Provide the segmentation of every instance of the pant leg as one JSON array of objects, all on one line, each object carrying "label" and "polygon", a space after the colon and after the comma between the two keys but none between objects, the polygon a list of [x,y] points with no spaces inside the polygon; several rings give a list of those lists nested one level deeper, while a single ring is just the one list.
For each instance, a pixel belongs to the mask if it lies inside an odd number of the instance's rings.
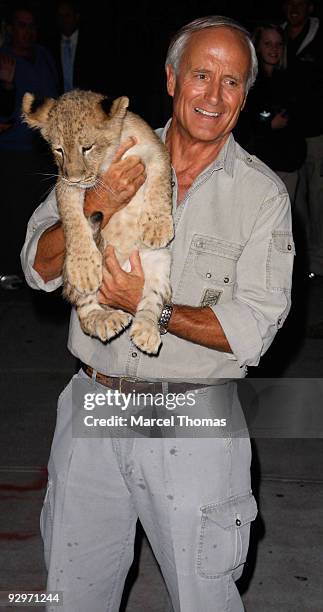
[{"label": "pant leg", "polygon": [[[250,442],[245,431],[245,437],[232,437],[157,439],[135,439],[132,457],[133,464],[128,483],[141,521],[162,571],[170,594],[175,612],[243,612],[243,604],[234,581],[241,576],[248,549],[250,524],[256,515],[256,504],[250,490],[250,463],[251,459]],[[240,410],[235,395],[233,409]],[[204,397],[204,403],[210,402],[210,397]]]},{"label": "pant leg", "polygon": [[57,422],[49,464],[49,482],[41,516],[41,529],[44,542],[45,558],[48,571],[47,590],[63,591],[63,601],[62,612],[116,612],[119,608],[125,579],[133,558],[133,545],[137,515],[131,500],[131,496],[121,472],[118,458],[111,438],[73,438],[71,429],[72,409],[72,380],[59,399]]}]

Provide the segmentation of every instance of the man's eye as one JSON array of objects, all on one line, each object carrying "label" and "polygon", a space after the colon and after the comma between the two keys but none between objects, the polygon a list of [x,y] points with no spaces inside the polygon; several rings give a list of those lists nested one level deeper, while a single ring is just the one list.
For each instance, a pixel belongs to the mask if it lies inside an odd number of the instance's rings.
[{"label": "man's eye", "polygon": [[228,79],[227,78],[226,83],[232,87],[236,87],[237,86],[237,82],[235,80],[231,79]]},{"label": "man's eye", "polygon": [[205,80],[207,77],[207,75],[203,73],[198,73],[197,75],[196,73],[196,78],[199,80]]}]

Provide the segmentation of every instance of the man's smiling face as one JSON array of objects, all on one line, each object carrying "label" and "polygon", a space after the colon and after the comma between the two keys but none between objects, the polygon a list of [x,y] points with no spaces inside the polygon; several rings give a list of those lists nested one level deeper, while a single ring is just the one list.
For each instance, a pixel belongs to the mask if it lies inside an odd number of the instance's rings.
[{"label": "man's smiling face", "polygon": [[194,141],[207,142],[225,142],[236,123],[245,100],[245,88],[249,72],[251,59],[249,48],[242,34],[232,28],[222,27],[207,28],[193,34],[185,48],[180,63],[179,72],[176,76],[173,69],[169,64],[166,69],[168,93],[173,97],[173,114],[178,127],[188,137]]},{"label": "man's smiling face", "polygon": [[291,26],[297,27],[302,27],[306,22],[310,13],[311,3],[304,0],[287,0],[285,8],[287,16],[288,21]]}]

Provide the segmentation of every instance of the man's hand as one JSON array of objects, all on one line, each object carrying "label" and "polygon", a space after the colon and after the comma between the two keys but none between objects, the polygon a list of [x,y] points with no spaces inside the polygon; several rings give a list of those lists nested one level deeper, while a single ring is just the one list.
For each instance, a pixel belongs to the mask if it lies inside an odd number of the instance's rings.
[{"label": "man's hand", "polygon": [[271,128],[275,130],[285,128],[288,124],[289,119],[286,113],[286,111],[281,111],[275,115],[271,121]]},{"label": "man's hand", "polygon": [[3,88],[8,90],[13,88],[13,83],[15,75],[16,64],[16,60],[12,57],[8,55],[1,53],[0,56],[0,80],[2,83]]},{"label": "man's hand", "polygon": [[86,192],[84,208],[84,212],[85,216],[89,216],[95,212],[99,211],[103,214],[103,218],[101,228],[105,226],[113,215],[127,205],[139,189],[143,184],[146,178],[145,167],[139,156],[129,156],[124,159],[121,159],[125,152],[136,144],[136,138],[130,137],[120,145],[109,168],[101,178],[96,186]]},{"label": "man's hand", "polygon": [[144,274],[139,253],[136,249],[129,257],[131,268],[129,273],[124,271],[120,266],[112,246],[108,246],[105,251],[104,256],[103,280],[98,297],[100,303],[109,305],[110,307],[121,309],[134,315],[142,295],[144,283]]}]

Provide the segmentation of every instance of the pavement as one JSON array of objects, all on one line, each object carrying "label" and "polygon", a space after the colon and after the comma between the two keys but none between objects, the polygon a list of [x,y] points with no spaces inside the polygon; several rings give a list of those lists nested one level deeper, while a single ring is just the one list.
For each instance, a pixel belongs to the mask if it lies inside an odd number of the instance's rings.
[{"label": "pavement", "polygon": [[[250,380],[257,377],[261,390],[265,380],[281,392],[282,383],[296,386],[296,399],[282,415],[288,425],[284,435],[258,435],[252,439],[253,455],[252,471],[253,489],[258,502],[259,514],[252,526],[250,548],[244,573],[238,584],[247,612],[323,612],[322,548],[323,536],[323,450],[322,433],[316,427],[317,412],[323,411],[322,390],[323,355],[323,338],[308,337],[309,326],[323,320],[323,282],[319,280],[312,283],[300,279],[295,282],[293,307],[287,322],[258,368],[249,370]],[[47,294],[33,291],[26,287],[15,291],[0,289],[0,383],[1,399],[0,456],[0,591],[27,591],[44,589],[46,579],[39,528],[39,516],[46,485],[46,468],[56,417],[56,399],[78,365],[66,349],[69,309],[59,293]],[[135,561],[128,575],[121,612],[164,612],[168,597],[159,570],[143,532],[138,526]],[[256,412],[261,421],[267,405],[264,400]],[[279,419],[282,411],[271,403]],[[300,393],[297,386],[302,378],[303,382]],[[12,610],[9,606],[0,606],[1,610]],[[308,413],[313,423],[308,428]],[[259,396],[267,398],[268,392]]]}]

